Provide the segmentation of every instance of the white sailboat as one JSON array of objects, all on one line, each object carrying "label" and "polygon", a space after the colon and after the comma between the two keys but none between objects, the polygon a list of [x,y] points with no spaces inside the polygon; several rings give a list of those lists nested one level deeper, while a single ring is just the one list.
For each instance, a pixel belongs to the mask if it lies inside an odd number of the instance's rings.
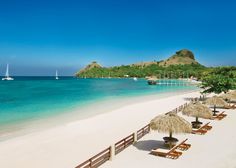
[{"label": "white sailboat", "polygon": [[14,78],[11,78],[9,75],[9,65],[7,63],[6,73],[4,78],[1,79],[4,80],[14,80]]},{"label": "white sailboat", "polygon": [[56,72],[55,79],[58,80],[59,79],[57,69]]}]

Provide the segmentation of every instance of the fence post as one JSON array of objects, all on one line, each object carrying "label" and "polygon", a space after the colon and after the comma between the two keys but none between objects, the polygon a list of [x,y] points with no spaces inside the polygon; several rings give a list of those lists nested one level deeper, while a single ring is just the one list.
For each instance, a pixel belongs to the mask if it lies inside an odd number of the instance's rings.
[{"label": "fence post", "polygon": [[115,155],[115,145],[113,143],[110,147],[110,156],[109,160],[112,161]]},{"label": "fence post", "polygon": [[151,128],[149,123],[148,125],[148,133],[152,132],[151,131]]},{"label": "fence post", "polygon": [[92,159],[89,159],[89,163],[90,161],[89,166],[92,167]]},{"label": "fence post", "polygon": [[134,143],[137,142],[137,132],[135,132],[133,133],[134,139]]}]

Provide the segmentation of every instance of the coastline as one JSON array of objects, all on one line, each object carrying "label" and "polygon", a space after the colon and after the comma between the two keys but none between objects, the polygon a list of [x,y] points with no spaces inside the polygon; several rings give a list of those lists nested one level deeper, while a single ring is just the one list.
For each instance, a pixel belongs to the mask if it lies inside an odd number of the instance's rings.
[{"label": "coastline", "polygon": [[13,124],[11,125],[1,126],[0,133],[0,142],[3,141],[20,136],[26,135],[34,132],[46,130],[54,127],[74,122],[90,118],[99,115],[104,114],[128,105],[131,105],[154,100],[170,97],[174,95],[180,95],[195,92],[201,90],[198,88],[194,89],[188,90],[179,90],[171,92],[166,92],[154,94],[154,93],[150,94],[138,95],[132,95],[120,97],[114,97],[104,98],[82,106],[77,106],[76,104],[74,108],[67,109],[64,113],[59,114],[56,116],[54,115],[36,119],[31,120],[26,122]]},{"label": "coastline", "polygon": [[[67,167],[74,167],[98,152],[145,125],[154,117],[159,114],[167,112],[186,102],[185,98],[194,97],[198,97],[200,93],[196,92],[177,94],[162,98],[148,100],[144,97],[138,101],[137,100],[132,104],[127,101],[128,105],[125,105],[105,113],[67,123],[43,130],[31,132],[25,135],[19,136],[0,142],[0,155],[4,157],[0,157],[0,167],[5,167],[12,168],[17,166],[20,167],[36,167],[56,167],[60,168]],[[11,160],[14,159],[14,164]]]}]

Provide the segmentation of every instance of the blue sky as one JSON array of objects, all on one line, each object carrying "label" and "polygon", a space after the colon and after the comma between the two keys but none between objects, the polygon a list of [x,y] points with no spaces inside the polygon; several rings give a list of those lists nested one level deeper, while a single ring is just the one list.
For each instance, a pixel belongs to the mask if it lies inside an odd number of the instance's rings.
[{"label": "blue sky", "polygon": [[0,75],[4,74],[6,63],[10,63],[10,70],[12,75],[54,75],[57,68],[61,75],[71,75],[76,71],[90,62],[95,60],[105,66],[126,64],[143,61],[159,60],[164,59],[172,55],[178,50],[185,48],[189,49],[194,52],[196,59],[205,66],[232,65],[236,65],[236,2],[228,0],[213,1],[207,0],[199,0],[195,1],[185,0],[121,0],[117,1],[105,0],[68,0],[64,1],[60,0],[40,0],[36,1],[32,0],[15,1],[9,0],[7,1],[0,1]]}]

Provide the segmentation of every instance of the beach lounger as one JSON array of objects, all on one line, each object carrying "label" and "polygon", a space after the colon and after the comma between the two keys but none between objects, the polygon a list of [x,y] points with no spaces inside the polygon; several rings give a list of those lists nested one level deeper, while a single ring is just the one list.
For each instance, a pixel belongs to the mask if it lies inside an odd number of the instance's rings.
[{"label": "beach lounger", "polygon": [[236,105],[234,104],[229,104],[228,106],[224,106],[224,108],[229,109],[236,109]]},{"label": "beach lounger", "polygon": [[199,129],[197,130],[192,130],[192,134],[196,134],[203,135],[207,133],[207,130]]},{"label": "beach lounger", "polygon": [[226,112],[221,112],[221,113],[214,117],[212,118],[215,120],[221,120],[227,116],[227,114],[223,114]]},{"label": "beach lounger", "polygon": [[207,131],[212,129],[212,126],[208,125],[211,123],[209,122],[207,123],[203,126],[202,125],[202,129]]},{"label": "beach lounger", "polygon": [[207,123],[198,129],[196,130],[192,130],[192,134],[197,134],[202,135],[206,134],[208,130],[212,129],[212,126],[209,126],[209,123],[211,122],[209,122]]},{"label": "beach lounger", "polygon": [[236,109],[236,104],[233,104],[228,106],[230,107],[228,108],[232,109]]},{"label": "beach lounger", "polygon": [[183,152],[180,152],[176,151],[177,147],[178,146],[173,147],[172,149],[168,150],[158,148],[153,150],[151,150],[151,154],[158,156],[163,157],[174,159],[178,159],[180,155],[181,157],[182,153]]},{"label": "beach lounger", "polygon": [[184,143],[189,139],[186,139],[180,143],[177,147],[177,149],[179,149],[183,151],[188,150],[191,146],[191,144]]},{"label": "beach lounger", "polygon": [[180,155],[181,157],[182,153],[183,152],[175,151],[178,149],[183,150],[183,151],[188,149],[192,146],[190,144],[184,143],[189,139],[186,139],[179,144],[175,146],[169,150],[162,149],[158,148],[153,150],[151,150],[151,154],[158,156],[174,159],[178,159]]}]

